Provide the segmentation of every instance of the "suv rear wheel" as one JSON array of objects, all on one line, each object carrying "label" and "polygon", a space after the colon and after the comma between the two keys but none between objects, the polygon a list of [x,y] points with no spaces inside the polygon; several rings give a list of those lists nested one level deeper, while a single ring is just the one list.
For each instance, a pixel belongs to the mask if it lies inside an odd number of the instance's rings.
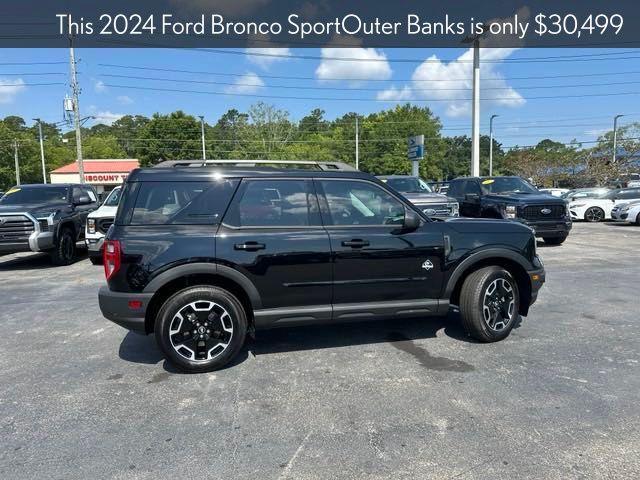
[{"label": "suv rear wheel", "polygon": [[469,275],[464,281],[460,296],[460,312],[464,328],[470,336],[482,342],[492,342],[502,340],[508,336],[519,316],[519,293],[516,281],[509,272],[499,266],[489,266],[476,271]]},{"label": "suv rear wheel", "polygon": [[53,265],[61,266],[70,265],[74,260],[76,252],[76,244],[75,237],[72,230],[69,228],[62,228],[59,234],[54,248],[50,254]]},{"label": "suv rear wheel", "polygon": [[221,288],[205,286],[189,287],[177,293],[168,299],[159,311],[155,326],[156,339],[165,356],[180,369],[187,372],[204,372],[216,370],[227,364],[238,352],[244,343],[247,329],[247,316],[241,303],[229,292]]}]

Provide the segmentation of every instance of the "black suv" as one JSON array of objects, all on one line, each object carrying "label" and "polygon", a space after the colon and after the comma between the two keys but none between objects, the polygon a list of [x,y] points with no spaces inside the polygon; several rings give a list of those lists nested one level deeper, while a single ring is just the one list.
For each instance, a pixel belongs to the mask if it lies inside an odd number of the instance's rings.
[{"label": "black suv", "polygon": [[572,222],[567,204],[563,199],[542,193],[519,176],[502,176],[500,177],[474,177],[458,178],[450,182],[448,195],[455,198],[459,203],[461,216],[480,218],[510,219],[525,224],[534,230],[536,237],[542,237],[547,244],[556,245],[562,244],[566,239],[572,226]]},{"label": "black suv", "polygon": [[372,175],[356,171],[296,170],[260,168],[230,169],[204,166],[200,168],[158,168],[133,170],[126,180],[114,225],[109,229],[104,246],[104,267],[108,285],[99,291],[99,301],[103,316],[128,329],[148,334],[153,332],[166,357],[184,371],[207,371],[219,368],[231,360],[244,343],[246,333],[254,329],[320,322],[445,315],[451,304],[458,305],[464,326],[473,337],[486,343],[507,337],[520,315],[526,315],[546,277],[537,253],[535,238],[528,227],[512,222],[461,219],[433,220]]},{"label": "black suv", "polygon": [[86,218],[88,214],[99,207],[98,197],[93,187],[87,185],[73,184],[36,184],[16,186],[8,190],[0,200],[0,254],[28,251],[49,253],[54,264],[59,265],[68,265],[74,261],[76,249],[76,242],[84,238]]}]

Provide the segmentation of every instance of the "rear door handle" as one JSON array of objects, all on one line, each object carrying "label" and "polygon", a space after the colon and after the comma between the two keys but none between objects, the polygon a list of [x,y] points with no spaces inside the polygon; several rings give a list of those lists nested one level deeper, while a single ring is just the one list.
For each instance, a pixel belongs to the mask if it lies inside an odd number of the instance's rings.
[{"label": "rear door handle", "polygon": [[360,248],[371,245],[370,244],[370,242],[366,240],[357,239],[353,239],[349,241],[343,241],[341,246],[355,248]]},{"label": "rear door handle", "polygon": [[256,251],[265,249],[266,245],[262,243],[259,243],[254,241],[250,241],[242,244],[235,244],[234,247],[235,250]]}]

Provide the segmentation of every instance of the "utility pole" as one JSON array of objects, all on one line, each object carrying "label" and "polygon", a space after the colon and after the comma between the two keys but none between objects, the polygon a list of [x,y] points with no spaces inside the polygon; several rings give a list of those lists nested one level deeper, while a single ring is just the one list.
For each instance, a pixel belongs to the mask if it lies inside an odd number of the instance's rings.
[{"label": "utility pole", "polygon": [[480,100],[480,40],[477,36],[473,41],[473,83],[472,106],[472,153],[471,176],[476,177],[480,175]]},{"label": "utility pole", "polygon": [[37,118],[36,117],[35,121],[38,122],[39,136],[40,147],[41,159],[43,179],[43,184],[47,184],[46,175],[45,161],[44,150],[43,137],[42,124],[41,119]]},{"label": "utility pole", "polygon": [[614,164],[616,163],[617,145],[617,122],[618,118],[620,118],[624,116],[624,115],[619,114],[614,117],[613,134],[614,135],[613,142],[613,150],[612,163]]},{"label": "utility pole", "polygon": [[355,124],[355,166],[356,170],[359,170],[359,127],[358,118],[356,115]]},{"label": "utility pole", "polygon": [[82,144],[80,118],[79,107],[79,88],[77,80],[76,66],[73,43],[73,37],[69,36],[70,46],[70,62],[71,84],[73,100],[74,123],[76,134],[76,143],[78,170],[80,179],[80,183],[85,183],[83,158],[82,151]]},{"label": "utility pole", "polygon": [[14,139],[14,155],[15,167],[16,185],[20,186],[20,171],[19,167],[18,148],[18,141]]},{"label": "utility pole", "polygon": [[490,138],[489,165],[489,176],[493,176],[493,122],[494,118],[500,116],[495,114],[490,116]]},{"label": "utility pole", "polygon": [[201,123],[201,131],[202,151],[202,159],[206,161],[206,154],[205,137],[205,133],[204,116],[199,116]]}]

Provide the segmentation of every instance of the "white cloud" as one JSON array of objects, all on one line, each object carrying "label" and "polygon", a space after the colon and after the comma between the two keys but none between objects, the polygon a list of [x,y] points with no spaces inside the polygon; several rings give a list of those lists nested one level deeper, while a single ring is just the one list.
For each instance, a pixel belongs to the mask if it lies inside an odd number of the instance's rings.
[{"label": "white cloud", "polygon": [[270,48],[246,48],[244,53],[247,53],[247,60],[252,63],[266,69],[275,63],[289,60],[291,53],[290,48],[281,48],[274,47]]},{"label": "white cloud", "polygon": [[103,81],[99,80],[94,83],[94,88],[95,92],[100,93],[106,92],[107,88]]},{"label": "white cloud", "polygon": [[13,102],[17,94],[25,90],[26,88],[22,79],[12,79],[0,78],[0,104],[5,104]]},{"label": "white cloud", "polygon": [[119,96],[115,99],[122,105],[129,105],[135,102],[133,100],[131,97],[124,95],[120,95],[122,96]]},{"label": "white cloud", "polygon": [[115,113],[108,111],[96,111],[91,115],[95,117],[96,123],[101,123],[107,125],[112,125],[116,121],[126,115],[122,113]]},{"label": "white cloud", "polygon": [[256,74],[252,72],[248,72],[242,76],[237,79],[234,85],[226,87],[225,90],[226,93],[237,94],[249,94],[254,93],[261,89],[265,85],[262,79]]},{"label": "white cloud", "polygon": [[[447,116],[457,117],[471,115],[471,103],[469,99],[472,93],[472,70],[473,50],[469,49],[456,59],[448,63],[442,61],[436,55],[432,55],[416,68],[412,76],[411,83],[400,89],[395,87],[378,92],[377,99],[403,101],[412,99],[417,100],[436,99],[438,104],[444,103]],[[481,59],[491,61],[486,63],[481,63],[480,73],[481,83],[481,97],[488,98],[482,102],[487,105],[509,107],[518,107],[524,105],[525,99],[513,87],[509,86],[504,78],[496,69],[500,62],[512,54],[517,49],[497,48],[482,48],[481,53]]]},{"label": "white cloud", "polygon": [[[337,78],[347,80],[351,86],[356,86],[363,83],[362,79],[381,80],[386,80],[391,77],[392,71],[386,56],[383,52],[380,52],[373,48],[322,48],[321,52],[322,60],[315,73],[317,78],[321,81],[329,81]],[[337,60],[334,58],[352,58],[357,60]]]}]

